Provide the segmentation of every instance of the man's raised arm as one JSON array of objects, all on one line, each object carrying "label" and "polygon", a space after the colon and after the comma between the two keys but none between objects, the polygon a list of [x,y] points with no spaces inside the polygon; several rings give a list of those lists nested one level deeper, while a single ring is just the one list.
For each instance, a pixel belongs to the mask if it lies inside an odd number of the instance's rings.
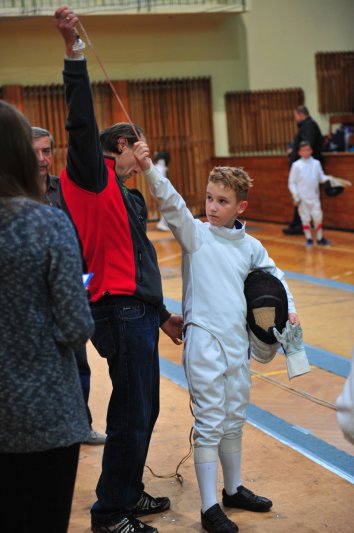
[{"label": "man's raised arm", "polygon": [[78,33],[76,29],[79,20],[75,13],[67,6],[57,8],[55,15],[56,26],[64,41],[65,47],[65,62],[63,75],[64,79],[66,100],[68,109],[68,115],[66,123],[66,128],[69,134],[67,158],[67,173],[70,178],[81,187],[92,192],[99,192],[103,190],[107,182],[107,172],[104,162],[94,110],[91,87],[87,71],[86,61],[81,50],[73,51],[73,46],[77,41]]}]

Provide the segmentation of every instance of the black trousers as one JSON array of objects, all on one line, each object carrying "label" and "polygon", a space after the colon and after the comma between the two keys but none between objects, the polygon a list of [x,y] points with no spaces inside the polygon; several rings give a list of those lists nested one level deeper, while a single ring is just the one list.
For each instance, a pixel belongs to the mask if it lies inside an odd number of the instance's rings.
[{"label": "black trousers", "polygon": [[298,208],[296,205],[294,208],[293,216],[293,220],[290,222],[289,227],[302,227],[302,222],[298,212]]},{"label": "black trousers", "polygon": [[44,452],[26,453],[0,453],[0,502],[1,506],[0,515],[0,532],[5,533],[67,533],[70,515],[79,455],[80,443],[68,447],[52,449]]}]

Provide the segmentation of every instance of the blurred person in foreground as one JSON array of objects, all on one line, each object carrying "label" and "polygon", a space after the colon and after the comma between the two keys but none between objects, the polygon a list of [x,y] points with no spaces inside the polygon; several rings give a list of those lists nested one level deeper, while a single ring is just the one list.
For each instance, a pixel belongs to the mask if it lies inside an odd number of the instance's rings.
[{"label": "blurred person in foreground", "polygon": [[65,214],[41,203],[42,195],[39,179],[38,164],[32,145],[31,128],[22,114],[4,101],[0,101],[0,323],[0,462],[1,480],[0,499],[2,506],[0,517],[0,531],[8,533],[25,533],[40,532],[67,533],[79,455],[80,443],[88,437],[90,430],[88,423],[73,350],[82,346],[93,332],[94,326],[82,280],[79,248],[73,227]]}]

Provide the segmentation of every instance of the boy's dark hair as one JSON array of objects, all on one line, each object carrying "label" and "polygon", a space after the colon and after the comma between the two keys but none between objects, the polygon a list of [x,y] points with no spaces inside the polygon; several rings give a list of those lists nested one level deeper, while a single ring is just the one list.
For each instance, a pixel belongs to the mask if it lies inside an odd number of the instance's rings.
[{"label": "boy's dark hair", "polygon": [[161,159],[165,161],[167,167],[170,161],[170,153],[167,151],[156,151],[154,154],[154,160],[155,164],[158,160],[162,160]]},{"label": "boy's dark hair", "polygon": [[30,125],[24,115],[18,111],[15,107],[0,99],[0,197],[9,197],[22,196],[31,197],[39,200],[41,196],[38,173],[38,165],[36,156],[32,146],[32,138]]},{"label": "boy's dark hair", "polygon": [[103,151],[107,152],[111,152],[118,153],[118,139],[123,137],[127,140],[129,147],[134,146],[132,145],[140,139],[136,135],[137,132],[139,136],[144,135],[142,128],[134,124],[134,128],[130,123],[121,122],[103,130],[100,134],[100,140]]},{"label": "boy's dark hair", "polygon": [[213,168],[209,176],[208,181],[214,183],[221,182],[226,188],[235,190],[237,200],[240,201],[246,200],[248,198],[248,194],[249,188],[253,187],[253,181],[243,168],[239,167],[226,167],[218,166]]},{"label": "boy's dark hair", "polygon": [[303,147],[306,147],[307,146],[311,148],[312,150],[311,143],[309,141],[305,140],[304,140],[300,142],[299,145],[299,149]]}]

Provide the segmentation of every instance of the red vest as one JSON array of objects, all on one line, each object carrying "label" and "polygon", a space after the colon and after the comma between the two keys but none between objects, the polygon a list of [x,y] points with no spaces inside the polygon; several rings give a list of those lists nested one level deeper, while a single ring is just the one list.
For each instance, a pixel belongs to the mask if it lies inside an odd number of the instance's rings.
[{"label": "red vest", "polygon": [[79,187],[66,175],[66,169],[62,172],[60,180],[63,198],[77,232],[82,248],[82,253],[88,272],[95,273],[89,284],[90,301],[94,302],[107,293],[112,295],[117,294],[134,295],[136,288],[136,270],[133,245],[127,212],[114,170],[107,165],[108,175],[108,183],[102,192],[98,193],[91,192]]}]

